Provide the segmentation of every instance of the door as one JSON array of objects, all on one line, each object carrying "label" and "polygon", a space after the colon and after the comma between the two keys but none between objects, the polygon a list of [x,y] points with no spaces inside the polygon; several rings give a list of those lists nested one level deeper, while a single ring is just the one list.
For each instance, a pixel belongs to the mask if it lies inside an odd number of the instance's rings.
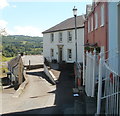
[{"label": "door", "polygon": [[62,54],[62,48],[59,48],[59,61],[61,64],[62,61],[63,52]]}]

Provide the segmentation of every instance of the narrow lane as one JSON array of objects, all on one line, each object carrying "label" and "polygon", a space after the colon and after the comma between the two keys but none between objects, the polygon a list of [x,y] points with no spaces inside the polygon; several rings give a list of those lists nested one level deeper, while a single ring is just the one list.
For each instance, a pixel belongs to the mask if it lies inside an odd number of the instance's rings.
[{"label": "narrow lane", "polygon": [[[12,89],[8,91],[7,89],[3,91],[2,100],[2,110],[3,114],[7,113],[18,112],[22,112],[30,110],[36,109],[40,108],[39,109],[46,107],[49,107],[54,106],[55,95],[54,93],[50,93],[50,92],[55,90],[56,86],[54,84],[54,86],[47,82],[44,78],[43,69],[39,69],[37,70],[33,70],[26,73],[28,73],[27,76],[29,80],[29,83],[26,87],[23,94],[18,98],[14,98],[13,96],[14,90]],[[37,113],[42,113],[40,112],[39,112]],[[43,110],[39,110],[41,111]]]},{"label": "narrow lane", "polygon": [[74,100],[72,93],[72,89],[74,85],[74,78],[70,76],[71,71],[61,71],[60,74],[57,85],[52,85],[49,80],[45,75],[43,72],[43,69],[39,69],[35,70],[32,70],[27,72],[27,76],[29,80],[29,84],[26,87],[22,95],[18,98],[16,98],[12,97],[14,92],[11,92],[14,90],[9,91],[5,90],[3,93],[3,113],[8,115],[13,116],[17,114],[57,114],[73,114]]}]

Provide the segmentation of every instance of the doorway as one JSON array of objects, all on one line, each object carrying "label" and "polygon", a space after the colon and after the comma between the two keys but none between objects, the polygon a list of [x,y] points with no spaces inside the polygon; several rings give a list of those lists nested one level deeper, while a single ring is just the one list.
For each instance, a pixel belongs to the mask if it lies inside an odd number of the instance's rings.
[{"label": "doorway", "polygon": [[63,55],[62,50],[63,52],[62,48],[59,48],[59,61],[61,64]]},{"label": "doorway", "polygon": [[63,60],[63,45],[58,45],[58,60],[60,64]]}]

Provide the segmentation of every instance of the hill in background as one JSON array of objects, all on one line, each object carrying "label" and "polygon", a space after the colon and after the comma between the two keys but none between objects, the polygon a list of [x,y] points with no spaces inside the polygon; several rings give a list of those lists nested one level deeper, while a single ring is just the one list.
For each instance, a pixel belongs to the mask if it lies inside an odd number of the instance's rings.
[{"label": "hill in background", "polygon": [[43,37],[34,37],[19,35],[10,35],[8,36],[3,36],[2,39],[2,52],[3,56],[8,57],[12,57],[16,56],[20,53],[23,53],[27,55],[33,55],[42,54],[43,50]]}]

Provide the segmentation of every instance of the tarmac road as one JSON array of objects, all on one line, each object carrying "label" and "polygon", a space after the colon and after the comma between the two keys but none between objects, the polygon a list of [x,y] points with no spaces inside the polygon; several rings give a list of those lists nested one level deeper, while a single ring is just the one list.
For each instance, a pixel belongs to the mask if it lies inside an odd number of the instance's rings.
[{"label": "tarmac road", "polygon": [[64,71],[60,73],[60,76],[58,80],[58,84],[56,85],[52,85],[49,80],[45,75],[43,72],[43,69],[38,69],[36,70],[32,70],[27,72],[28,80],[29,78],[29,83],[26,87],[23,94],[18,98],[14,98],[13,95],[14,95],[14,91],[13,88],[9,89],[4,89],[2,97],[2,113],[8,115],[13,116],[17,114],[57,114],[73,114],[74,100],[72,93],[73,84],[74,82],[73,80],[74,78],[70,76],[70,72],[68,71]]},{"label": "tarmac road", "polygon": [[[2,114],[12,113],[15,112],[24,113],[29,112],[35,109],[39,109],[40,112],[36,112],[38,114],[42,112],[42,109],[45,107],[50,107],[54,106],[55,93],[48,93],[55,90],[56,86],[54,84],[54,86],[47,82],[44,78],[43,69],[37,69],[39,70],[35,70],[28,72],[30,74],[27,74],[29,80],[29,84],[26,87],[23,94],[18,98],[14,98],[13,96],[15,91],[14,90],[13,88],[8,89],[4,89],[3,91],[2,98]],[[36,73],[33,73],[34,72]],[[40,75],[42,76],[39,76]],[[34,112],[35,113],[35,110]]]}]

